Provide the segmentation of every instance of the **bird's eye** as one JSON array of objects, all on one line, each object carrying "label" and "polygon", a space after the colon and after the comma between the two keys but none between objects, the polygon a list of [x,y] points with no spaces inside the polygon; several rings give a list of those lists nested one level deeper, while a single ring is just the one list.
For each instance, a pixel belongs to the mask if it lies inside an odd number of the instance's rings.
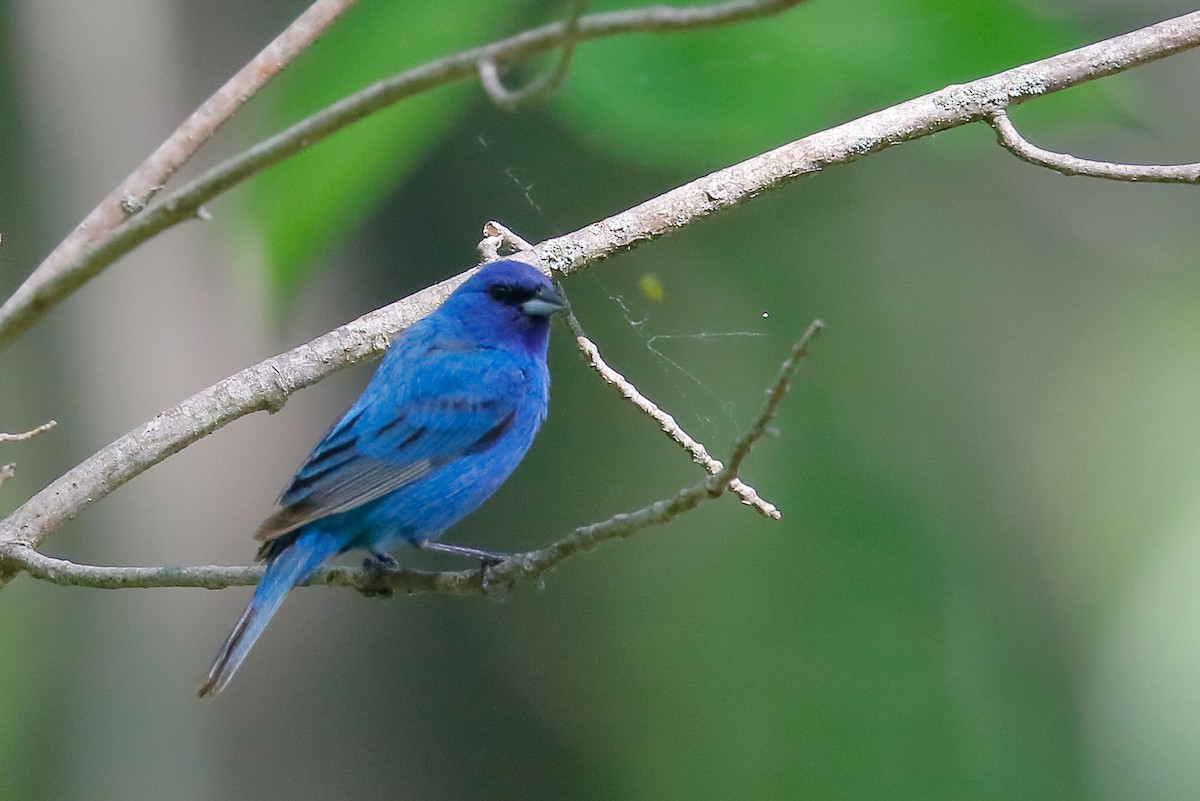
[{"label": "bird's eye", "polygon": [[509,285],[501,283],[494,283],[487,286],[487,293],[491,299],[500,302],[505,302],[511,299],[513,294],[513,288]]},{"label": "bird's eye", "polygon": [[514,284],[497,283],[488,285],[487,290],[487,296],[498,303],[504,303],[509,306],[519,306],[534,296],[533,290],[525,287],[518,287]]}]

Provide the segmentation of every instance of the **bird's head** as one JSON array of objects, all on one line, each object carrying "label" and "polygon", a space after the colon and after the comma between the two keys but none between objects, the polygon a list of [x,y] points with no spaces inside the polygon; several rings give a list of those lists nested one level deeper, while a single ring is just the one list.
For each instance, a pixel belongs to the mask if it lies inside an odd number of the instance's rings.
[{"label": "bird's head", "polygon": [[447,300],[444,308],[453,314],[476,342],[502,346],[522,345],[531,353],[545,353],[548,339],[549,316],[566,307],[566,300],[542,272],[524,263],[513,261],[497,261],[486,265],[457,289]]}]

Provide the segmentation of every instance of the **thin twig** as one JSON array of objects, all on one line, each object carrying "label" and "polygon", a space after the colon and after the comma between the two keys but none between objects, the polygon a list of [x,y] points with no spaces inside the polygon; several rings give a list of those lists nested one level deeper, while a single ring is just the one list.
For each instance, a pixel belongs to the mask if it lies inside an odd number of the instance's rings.
[{"label": "thin twig", "polygon": [[992,114],[988,120],[997,133],[1000,144],[1011,153],[1026,162],[1051,169],[1067,176],[1083,176],[1130,182],[1200,184],[1200,162],[1174,165],[1141,165],[1100,161],[1081,158],[1044,149],[1033,144],[1023,137],[1013,124],[1005,111],[1001,110]]},{"label": "thin twig", "polygon": [[50,420],[33,429],[25,432],[15,434],[0,432],[0,443],[5,442],[18,442],[27,440],[42,433],[51,429],[57,425],[56,420]]},{"label": "thin twig", "polygon": [[[717,475],[724,469],[724,465],[710,455],[705,446],[687,433],[670,414],[663,410],[641,392],[627,379],[603,360],[596,345],[587,336],[572,310],[567,309],[566,320],[574,335],[579,348],[589,363],[605,382],[612,386],[627,400],[657,423],[662,431],[672,440],[689,453],[694,462],[702,467],[711,475]],[[734,476],[729,482],[728,489],[739,497],[743,504],[750,506],[768,518],[779,519],[781,514],[777,507],[759,496],[755,489]]]},{"label": "thin twig", "polygon": [[[220,164],[122,224],[101,241],[71,259],[57,264],[53,270],[38,268],[0,308],[0,345],[6,344],[70,294],[123,255],[164,230],[196,216],[203,204],[252,176],[378,110],[432,88],[476,76],[476,66],[482,59],[509,64],[552,49],[561,44],[566,21],[527,31],[499,41],[427,63],[377,83],[343,99]],[[634,32],[671,32],[732,24],[773,14],[798,4],[804,0],[733,0],[723,3],[680,8],[660,6],[590,15],[578,20],[578,41]]]},{"label": "thin twig", "polygon": [[570,12],[563,30],[560,57],[554,69],[518,90],[509,90],[500,78],[499,69],[494,59],[486,58],[480,61],[477,66],[482,86],[494,104],[503,110],[514,112],[527,107],[541,104],[560,89],[568,73],[578,39],[579,19],[586,7],[586,0],[573,0]]},{"label": "thin twig", "polygon": [[793,346],[787,358],[782,364],[775,382],[769,390],[762,410],[753,423],[735,442],[728,464],[709,481],[714,490],[735,481],[742,463],[749,455],[754,446],[764,435],[790,385],[791,380],[799,366],[808,354],[808,348],[825,327],[824,321],[818,319],[813,321],[804,334]]},{"label": "thin twig", "polygon": [[[724,493],[737,478],[736,472],[756,442],[763,437],[813,337],[823,328],[816,320],[792,348],[768,394],[763,410],[737,441],[726,466],[708,479],[631,513],[618,514],[602,522],[580,527],[543,549],[515,554],[487,570],[486,585],[479,570],[432,572],[403,569],[371,578],[376,583],[406,593],[478,594],[496,586],[511,585],[517,581],[535,579],[576,554],[594,549],[606,541],[630,536],[640,530],[670,522],[678,516]],[[21,571],[54,584],[110,589],[158,587],[192,587],[212,589],[255,584],[262,577],[263,566],[107,567],[80,564],[42,555],[27,540],[0,540],[0,564],[11,573]],[[334,566],[320,569],[306,584],[363,588],[365,579],[360,569]]]},{"label": "thin twig", "polygon": [[[140,165],[101,201],[41,263],[0,311],[0,319],[6,319],[9,313],[19,313],[26,303],[43,310],[50,308],[59,298],[51,298],[40,288],[57,285],[69,292],[83,281],[72,281],[69,277],[86,251],[104,239],[129,218],[142,212],[176,172],[261,88],[326,31],[357,0],[317,0],[253,59],[243,67],[197,109]],[[197,206],[190,214],[200,212]]]},{"label": "thin twig", "polygon": [[[0,443],[11,442],[18,442],[27,440],[52,428],[57,424],[55,420],[50,420],[45,423],[31,430],[17,434],[0,432]],[[12,463],[0,465],[0,486],[3,486],[5,482],[14,477],[16,464]]]}]

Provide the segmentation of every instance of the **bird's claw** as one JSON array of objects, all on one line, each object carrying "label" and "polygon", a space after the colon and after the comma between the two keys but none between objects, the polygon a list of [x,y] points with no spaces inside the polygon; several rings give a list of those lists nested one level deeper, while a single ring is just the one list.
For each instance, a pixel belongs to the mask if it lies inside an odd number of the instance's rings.
[{"label": "bird's claw", "polygon": [[[494,588],[492,581],[489,577],[489,571],[498,566],[506,560],[507,558],[495,557],[481,559],[480,576],[480,580],[481,588],[486,595]],[[513,585],[513,580],[508,580],[506,588],[511,589]]]},{"label": "bird's claw", "polygon": [[481,588],[485,593],[489,590],[490,584],[488,573],[489,570],[499,564],[501,560],[486,558],[480,559],[480,580]]},{"label": "bird's claw", "polygon": [[383,553],[373,553],[363,560],[363,585],[360,591],[366,598],[392,598],[395,590],[388,584],[387,579],[399,570],[398,562],[389,554]]}]

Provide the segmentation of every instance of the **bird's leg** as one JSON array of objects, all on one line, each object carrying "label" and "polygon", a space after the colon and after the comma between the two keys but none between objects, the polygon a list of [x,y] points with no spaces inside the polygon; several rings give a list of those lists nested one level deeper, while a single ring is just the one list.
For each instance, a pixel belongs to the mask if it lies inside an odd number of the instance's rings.
[{"label": "bird's leg", "polygon": [[487,570],[510,558],[511,554],[490,551],[463,546],[454,545],[428,540],[416,543],[420,549],[432,552],[445,553],[479,560],[481,564],[480,570],[482,587],[485,591],[488,587]]},{"label": "bird's leg", "polygon": [[394,592],[392,588],[386,585],[386,579],[389,574],[396,572],[399,568],[398,562],[388,553],[371,551],[369,556],[365,558],[363,562],[364,581],[361,593],[368,598],[372,597],[391,598]]},{"label": "bird's leg", "polygon": [[428,540],[417,543],[417,547],[425,551],[445,553],[479,560],[491,566],[497,564],[509,558],[510,554],[495,552],[464,546],[454,545]]}]

